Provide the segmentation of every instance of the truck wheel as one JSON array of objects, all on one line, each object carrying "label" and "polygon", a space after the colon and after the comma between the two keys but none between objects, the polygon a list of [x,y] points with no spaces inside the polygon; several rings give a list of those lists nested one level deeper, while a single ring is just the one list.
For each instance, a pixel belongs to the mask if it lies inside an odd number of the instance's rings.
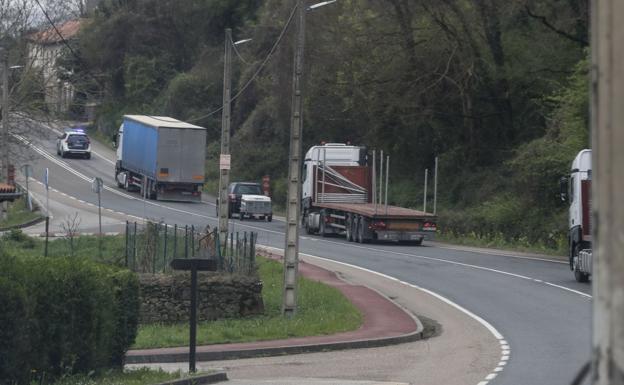
[{"label": "truck wheel", "polygon": [[353,225],[352,216],[349,215],[347,218],[346,224],[345,229],[346,227],[346,238],[348,242],[352,242],[354,241],[353,232]]},{"label": "truck wheel", "polygon": [[267,217],[267,221],[270,222],[272,222],[272,215],[268,215]]},{"label": "truck wheel", "polygon": [[129,191],[129,175],[126,174],[123,186],[124,190]]},{"label": "truck wheel", "polygon": [[324,214],[321,214],[320,218],[319,229],[319,234],[321,237],[325,237],[327,236],[326,229],[325,218]]},{"label": "truck wheel", "polygon": [[245,218],[245,213],[244,215],[241,211],[241,213],[239,213],[239,217],[240,221],[243,221]]},{"label": "truck wheel", "polygon": [[363,231],[361,227],[362,220],[359,216],[355,219],[354,224],[355,233],[354,236],[354,240],[358,243],[363,243]]},{"label": "truck wheel", "polygon": [[589,281],[589,274],[581,271],[578,265],[578,258],[581,248],[581,244],[576,244],[574,248],[574,275],[577,282],[581,283],[585,283]]},{"label": "truck wheel", "polygon": [[366,222],[365,218],[361,217],[359,217],[358,224],[358,243],[368,243],[369,241],[370,240],[365,237],[366,227]]},{"label": "truck wheel", "polygon": [[123,188],[124,186],[124,184],[119,182],[119,178],[118,180],[120,174],[115,174],[115,177],[114,178],[116,182],[117,187],[119,188]]},{"label": "truck wheel", "polygon": [[313,232],[309,225],[309,217],[306,215],[303,219],[305,232],[309,235],[313,235]]}]

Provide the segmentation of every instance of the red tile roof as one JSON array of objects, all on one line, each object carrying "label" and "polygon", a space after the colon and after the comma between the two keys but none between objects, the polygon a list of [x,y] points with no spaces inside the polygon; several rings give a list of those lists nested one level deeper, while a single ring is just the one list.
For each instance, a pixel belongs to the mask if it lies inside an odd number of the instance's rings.
[{"label": "red tile roof", "polygon": [[27,36],[27,39],[35,43],[42,44],[53,44],[60,43],[62,40],[59,35],[59,32],[66,41],[72,38],[79,32],[81,25],[83,21],[79,19],[77,20],[71,20],[64,23],[56,26],[58,33],[54,28],[50,28],[46,30],[34,33]]}]

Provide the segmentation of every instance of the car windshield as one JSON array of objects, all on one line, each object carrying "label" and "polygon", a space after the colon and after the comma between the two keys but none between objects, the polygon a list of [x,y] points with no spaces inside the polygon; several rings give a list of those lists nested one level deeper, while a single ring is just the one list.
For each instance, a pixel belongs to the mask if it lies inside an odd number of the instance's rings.
[{"label": "car windshield", "polygon": [[236,188],[236,194],[245,194],[262,195],[262,193],[261,189],[259,185],[238,185]]},{"label": "car windshield", "polygon": [[86,136],[82,135],[69,135],[68,139],[68,142],[77,143],[75,142],[80,143],[85,142],[87,141]]}]

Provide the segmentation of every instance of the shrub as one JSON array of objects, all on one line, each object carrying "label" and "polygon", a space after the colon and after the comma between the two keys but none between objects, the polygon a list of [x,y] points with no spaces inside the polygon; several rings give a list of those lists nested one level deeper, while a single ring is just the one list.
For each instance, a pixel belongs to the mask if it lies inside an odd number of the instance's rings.
[{"label": "shrub", "polygon": [[[138,307],[138,281],[132,273],[84,259],[71,258],[17,258],[3,257],[0,261],[0,304],[11,304],[0,318],[2,333],[11,333],[10,338],[3,338],[0,347],[0,358],[7,357],[8,365],[0,365],[0,383],[9,382],[24,383],[32,372],[54,377],[70,373],[87,373],[93,370],[122,365],[125,352],[132,343],[137,331]],[[4,286],[12,286],[13,290],[5,290]]]},{"label": "shrub", "polygon": [[24,368],[24,358],[27,353],[28,339],[28,333],[26,327],[27,319],[26,296],[23,289],[20,285],[0,276],[0,314],[0,383],[15,381],[21,383],[27,382],[29,373],[26,366]]},{"label": "shrub", "polygon": [[115,302],[114,313],[114,327],[116,332],[113,337],[111,350],[110,365],[122,367],[126,351],[133,344],[138,332],[140,299],[139,294],[139,281],[136,275],[128,270],[119,270],[110,275],[113,286],[113,294]]}]

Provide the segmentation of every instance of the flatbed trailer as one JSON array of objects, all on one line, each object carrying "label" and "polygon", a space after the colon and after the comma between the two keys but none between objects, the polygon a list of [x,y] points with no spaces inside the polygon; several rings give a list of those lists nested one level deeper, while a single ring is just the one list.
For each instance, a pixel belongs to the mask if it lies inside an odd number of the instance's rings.
[{"label": "flatbed trailer", "polygon": [[313,146],[306,155],[304,166],[304,181],[302,191],[302,223],[307,233],[325,236],[332,234],[344,235],[348,241],[363,243],[374,241],[395,241],[407,243],[420,244],[425,240],[433,240],[436,232],[436,215],[413,209],[384,204],[374,201],[375,191],[375,172],[368,163],[366,148],[341,144],[330,144],[322,146]]}]

